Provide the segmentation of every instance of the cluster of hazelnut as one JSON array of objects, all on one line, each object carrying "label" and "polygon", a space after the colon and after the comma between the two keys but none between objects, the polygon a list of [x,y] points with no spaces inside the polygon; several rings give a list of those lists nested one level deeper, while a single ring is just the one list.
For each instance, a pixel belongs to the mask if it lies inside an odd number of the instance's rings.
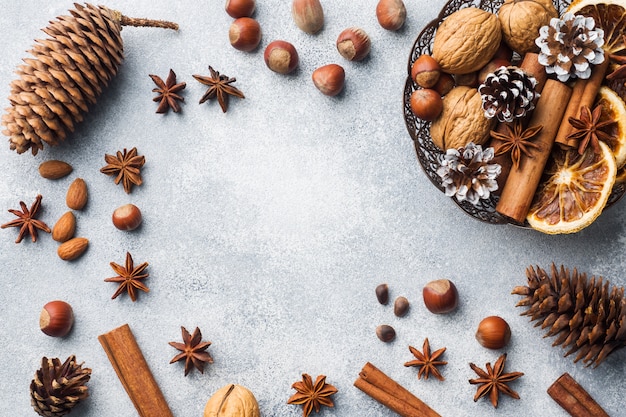
[{"label": "cluster of hazelnut", "polygon": [[[447,279],[438,279],[428,282],[423,288],[422,293],[424,305],[432,314],[445,314],[455,311],[459,302],[458,290],[453,282]],[[511,336],[510,326],[503,318],[494,315],[486,317],[479,322],[475,335],[476,340],[484,347],[490,349],[501,349],[509,343]],[[389,325],[383,324],[376,328],[377,338],[386,343],[393,341],[396,336],[395,329]],[[409,301],[403,296],[398,296],[394,302],[394,314],[398,317],[404,317],[409,311]],[[389,291],[387,283],[376,286],[375,292],[378,302],[383,305],[389,304]]]},{"label": "cluster of hazelnut", "polygon": [[[232,24],[229,30],[229,37],[231,45],[238,50],[249,52],[257,48],[261,39],[261,28],[258,22],[251,17],[255,9],[255,0],[227,0],[225,10],[232,17],[236,19]],[[269,69],[280,74],[290,74],[299,66],[299,58],[297,50],[293,44],[285,40],[278,39],[269,43],[264,50],[264,61]],[[369,55],[371,44],[369,36],[363,29],[356,27],[349,27],[341,32],[337,38],[336,45],[337,50],[341,56],[349,61],[361,61]],[[317,34],[324,26],[324,13],[320,0],[292,0],[292,16],[295,23],[301,30],[309,34]],[[345,69],[340,65],[333,63],[317,67],[311,75],[313,83],[319,91],[328,96],[335,96],[343,90],[345,82]],[[402,27],[406,18],[406,9],[402,0],[380,0],[376,9],[376,14],[378,21],[383,28],[394,31]]]}]

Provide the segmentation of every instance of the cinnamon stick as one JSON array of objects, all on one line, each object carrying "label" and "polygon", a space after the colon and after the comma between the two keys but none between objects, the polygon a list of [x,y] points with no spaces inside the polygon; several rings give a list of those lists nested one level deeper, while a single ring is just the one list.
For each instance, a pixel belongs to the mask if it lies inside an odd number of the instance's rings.
[{"label": "cinnamon stick", "polygon": [[523,155],[520,161],[519,169],[512,170],[508,177],[496,208],[497,212],[519,223],[523,223],[527,215],[549,156],[571,94],[571,88],[556,80],[548,79],[530,121],[528,126],[544,126],[532,142],[540,147],[531,151],[530,157]]},{"label": "cinnamon stick", "polygon": [[[537,82],[535,89],[536,92],[541,93],[545,85],[547,78],[547,74],[545,70],[545,66],[539,63],[537,53],[527,52],[519,66],[525,73],[535,78]],[[498,188],[494,194],[500,195],[505,184],[512,166],[512,161],[509,154],[501,154],[493,158],[491,163],[495,163],[501,165],[501,172],[497,178]],[[495,131],[502,134],[507,134],[507,128],[508,123],[499,123]],[[495,151],[502,145],[502,141],[493,138],[489,146],[494,147]],[[530,117],[532,111],[526,117],[527,121]]]},{"label": "cinnamon stick", "polygon": [[587,417],[591,416],[598,417],[610,417],[597,403],[568,373],[564,373],[549,387],[547,391],[550,396],[573,417]]},{"label": "cinnamon stick", "polygon": [[154,378],[129,326],[126,324],[100,336],[98,338],[123,386],[141,417],[174,417],[163,395]]},{"label": "cinnamon stick", "polygon": [[354,385],[369,396],[389,408],[403,417],[441,417],[440,415],[414,395],[381,371],[372,364],[368,362],[362,369],[357,379],[355,380]]},{"label": "cinnamon stick", "polygon": [[574,129],[568,121],[569,117],[580,118],[580,111],[583,106],[587,106],[592,108],[604,78],[609,65],[609,59],[605,58],[603,62],[595,66],[592,71],[590,78],[586,79],[580,79],[576,80],[573,87],[572,94],[563,118],[563,122],[556,136],[555,142],[566,147],[578,147],[578,141],[567,138],[572,133]]}]

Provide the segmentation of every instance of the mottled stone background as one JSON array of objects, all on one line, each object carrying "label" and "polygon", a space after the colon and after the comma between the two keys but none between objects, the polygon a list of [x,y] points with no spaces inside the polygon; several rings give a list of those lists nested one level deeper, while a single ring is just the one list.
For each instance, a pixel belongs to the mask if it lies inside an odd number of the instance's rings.
[{"label": "mottled stone background", "polygon": [[[588,229],[572,236],[546,236],[530,230],[484,224],[463,214],[450,200],[434,188],[420,169],[402,115],[402,95],[412,43],[423,26],[437,15],[444,2],[406,0],[408,18],[404,29],[395,34],[379,28],[375,15],[376,0],[323,1],[326,17],[324,31],[314,37],[300,32],[292,21],[289,0],[258,0],[256,16],[264,31],[261,47],[251,54],[232,49],[227,35],[232,19],[224,12],[224,1],[108,0],[106,4],[131,16],[171,19],[180,23],[181,31],[124,28],[126,59],[119,74],[70,139],[56,148],[48,147],[35,157],[10,151],[7,142],[0,150],[0,223],[13,218],[5,209],[32,202],[39,192],[44,196],[41,219],[52,225],[65,210],[65,191],[76,176],[86,179],[91,197],[85,210],[77,213],[79,235],[91,239],[88,251],[76,262],[62,262],[56,255],[57,243],[45,234],[35,243],[14,244],[16,230],[0,230],[0,318],[1,362],[0,416],[34,416],[29,403],[29,383],[43,356],[67,358],[72,353],[93,370],[89,397],[71,415],[131,417],[137,415],[96,337],[128,322],[176,417],[199,417],[210,394],[227,383],[242,383],[256,394],[263,416],[301,416],[301,408],[285,404],[302,373],[323,374],[340,392],[333,397],[337,408],[321,412],[319,416],[394,416],[351,385],[366,361],[371,361],[444,416],[567,416],[546,394],[547,387],[563,372],[570,372],[612,416],[623,416],[625,352],[618,352],[596,370],[577,365],[516,310],[512,288],[525,282],[525,267],[534,264],[547,268],[552,261],[602,276],[623,286],[626,236],[623,201],[615,205]],[[7,97],[14,70],[48,21],[73,6],[69,0],[3,2],[0,18],[0,96]],[[508,370],[526,373],[512,385],[522,399],[503,398],[497,411],[485,400],[474,404],[469,361],[482,365],[508,352]],[[129,195],[99,171],[105,154],[136,146],[145,157],[144,184]],[[184,378],[182,364],[167,364],[177,352],[166,342],[180,339],[181,324],[191,330],[199,325],[216,361],[202,375],[196,372]],[[113,274],[108,262],[122,263],[128,250],[138,262],[149,262],[148,294],[142,293],[135,304],[126,296],[111,300],[116,285],[102,281]],[[223,114],[215,101],[197,105],[205,89],[191,75],[208,73],[208,65],[234,78],[247,98],[231,100],[228,113]],[[182,114],[157,115],[149,73],[165,76],[171,67],[187,85]],[[426,281],[444,277],[455,280],[462,298],[454,314],[434,316],[424,308],[420,292]],[[53,299],[67,300],[75,309],[76,323],[70,335],[62,339],[47,338],[37,327],[41,306]],[[444,381],[416,379],[417,370],[402,367],[412,357],[407,345],[420,347],[426,336],[434,349],[446,346]],[[273,39],[287,39],[297,47],[302,64],[295,74],[283,77],[266,69],[262,50]],[[371,34],[371,58],[361,63],[348,63],[336,53],[335,38],[347,26],[359,26]],[[510,345],[501,351],[487,351],[474,340],[475,327],[483,317],[496,314],[509,321],[513,334]],[[318,66],[333,62],[344,65],[347,76],[345,92],[334,99],[321,95],[311,83],[311,72]],[[144,211],[144,226],[132,233],[117,231],[109,216],[117,206],[132,202]],[[403,294],[413,303],[409,315],[400,319],[375,300],[374,287],[387,281],[393,298]],[[36,171],[40,161],[59,158],[74,165],[74,173],[58,182],[42,179]],[[395,342],[383,345],[373,330],[382,323],[392,324],[399,333]]]}]

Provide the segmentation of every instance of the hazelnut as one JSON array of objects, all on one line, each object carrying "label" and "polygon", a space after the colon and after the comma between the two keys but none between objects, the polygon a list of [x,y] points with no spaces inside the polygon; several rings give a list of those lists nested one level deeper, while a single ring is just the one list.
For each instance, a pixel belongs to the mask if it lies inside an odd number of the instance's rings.
[{"label": "hazelnut", "polygon": [[442,70],[436,60],[429,55],[424,54],[419,57],[416,60],[412,65],[411,70],[411,77],[421,88],[432,88],[438,81]]},{"label": "hazelnut", "polygon": [[341,32],[337,39],[336,44],[339,54],[349,61],[359,61],[365,58],[369,54],[371,46],[371,42],[369,37],[365,31],[359,28],[351,27]]},{"label": "hazelnut", "polygon": [[394,314],[398,317],[403,317],[407,314],[409,310],[410,304],[407,298],[403,296],[399,296],[401,297],[397,297],[394,303]]},{"label": "hazelnut", "polygon": [[330,96],[334,96],[340,93],[344,87],[345,77],[345,71],[340,65],[334,64],[329,64],[318,68],[312,73],[312,79],[315,86],[324,94]]},{"label": "hazelnut", "polygon": [[112,221],[115,227],[120,230],[124,230],[128,231],[136,229],[142,222],[142,214],[139,208],[132,204],[126,204],[115,209],[112,215]]},{"label": "hazelnut", "polygon": [[499,316],[490,316],[483,319],[479,324],[475,337],[482,346],[491,349],[500,349],[507,345],[511,336],[511,331],[507,322]]},{"label": "hazelnut", "polygon": [[458,304],[458,292],[456,287],[453,282],[447,279],[439,279],[427,283],[423,289],[423,296],[424,304],[430,312],[437,314],[447,313],[455,310]]},{"label": "hazelnut", "polygon": [[72,327],[74,321],[74,317],[72,307],[64,301],[56,300],[47,303],[43,308],[40,315],[40,328],[42,332],[49,336],[56,337],[62,337],[68,334]]},{"label": "hazelnut", "polygon": [[376,10],[377,19],[380,25],[385,29],[393,31],[399,30],[403,26],[406,19],[406,8],[402,0],[380,0],[377,5]]},{"label": "hazelnut", "polygon": [[225,6],[225,11],[232,17],[236,19],[243,17],[251,17],[255,9],[255,0],[227,0]]},{"label": "hazelnut", "polygon": [[390,342],[394,340],[396,335],[394,328],[388,325],[379,325],[376,329],[376,334],[378,338],[382,341],[386,343]]},{"label": "hazelnut", "polygon": [[388,285],[385,283],[378,285],[375,290],[376,296],[379,303],[385,305],[388,303],[389,298]]},{"label": "hazelnut", "polygon": [[281,40],[276,40],[268,44],[264,52],[264,59],[267,66],[270,70],[282,74],[287,74],[295,70],[299,62],[299,58],[296,49],[291,43]]},{"label": "hazelnut", "polygon": [[293,0],[292,7],[292,16],[297,26],[303,31],[307,33],[312,34],[319,32],[322,28],[324,23],[324,14],[322,6],[319,0]]},{"label": "hazelnut", "polygon": [[480,84],[484,83],[486,78],[488,74],[495,72],[499,68],[503,66],[507,67],[511,65],[511,62],[505,59],[501,58],[494,58],[489,62],[479,71],[478,76],[478,83]]},{"label": "hazelnut", "polygon": [[444,96],[452,90],[455,86],[455,81],[452,75],[447,73],[441,73],[437,82],[432,88],[436,91],[442,96]]},{"label": "hazelnut", "polygon": [[247,52],[254,50],[259,45],[261,38],[261,29],[259,24],[256,20],[249,17],[242,17],[235,20],[231,25],[229,29],[229,39],[232,46],[236,49]]},{"label": "hazelnut", "polygon": [[411,94],[410,99],[410,106],[414,114],[421,119],[429,121],[435,120],[440,115],[443,110],[443,101],[439,93],[432,89],[418,89]]}]

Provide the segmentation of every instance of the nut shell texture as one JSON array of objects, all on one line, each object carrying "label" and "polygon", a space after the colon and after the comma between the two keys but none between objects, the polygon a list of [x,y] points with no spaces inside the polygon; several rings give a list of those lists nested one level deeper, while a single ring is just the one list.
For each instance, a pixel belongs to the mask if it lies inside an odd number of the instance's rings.
[{"label": "nut shell texture", "polygon": [[264,59],[267,66],[272,71],[282,74],[287,74],[292,72],[298,67],[299,59],[296,49],[291,43],[281,40],[277,40],[268,44],[264,52]]},{"label": "nut shell texture", "polygon": [[385,29],[393,31],[399,30],[405,23],[407,12],[403,0],[380,0],[376,8],[376,14],[379,24]]},{"label": "nut shell texture", "polygon": [[42,309],[40,316],[40,329],[47,335],[53,337],[62,337],[67,335],[73,326],[74,321],[73,308],[67,303],[60,300],[48,302]]},{"label": "nut shell texture", "polygon": [[324,22],[324,14],[322,6],[319,0],[293,0],[292,5],[292,14],[294,21],[299,28],[303,31],[310,34],[314,34],[318,32],[323,28]]},{"label": "nut shell texture", "polygon": [[453,74],[464,74],[477,71],[489,62],[499,47],[502,37],[499,19],[495,14],[473,7],[469,7],[454,12],[443,21],[436,31],[433,43],[433,57],[440,65],[443,71]]},{"label": "nut shell texture", "polygon": [[504,41],[516,52],[522,55],[538,49],[535,43],[535,39],[537,38],[541,27],[549,24],[551,18],[558,18],[558,13],[551,0],[506,0],[497,13],[501,25]]},{"label": "nut shell texture", "polygon": [[450,312],[456,309],[458,302],[458,292],[454,283],[446,279],[441,279],[428,282],[423,289],[423,298],[426,308],[431,312],[435,314],[441,314]]},{"label": "nut shell texture", "polygon": [[462,86],[453,88],[444,98],[442,114],[432,123],[430,133],[434,144],[443,150],[462,147],[471,142],[478,145],[482,145],[488,140],[490,132],[495,124],[495,120],[486,118],[482,109],[482,100],[480,94],[476,88]]},{"label": "nut shell texture", "polygon": [[126,204],[115,209],[112,215],[112,221],[115,227],[120,230],[130,231],[136,229],[142,222],[142,214],[139,208],[132,204]]},{"label": "nut shell texture", "polygon": [[342,57],[350,61],[361,61],[369,54],[371,47],[371,41],[367,33],[362,29],[354,27],[350,27],[341,32],[337,39],[336,44],[338,51]]},{"label": "nut shell texture", "polygon": [[485,318],[480,322],[475,336],[479,343],[484,347],[491,349],[500,349],[506,346],[510,340],[511,332],[509,325],[505,320],[498,316],[490,316]]},{"label": "nut shell texture", "polygon": [[254,12],[256,4],[255,0],[226,0],[225,11],[232,17],[236,19],[243,17],[251,17]]},{"label": "nut shell texture", "polygon": [[203,417],[260,417],[260,410],[256,399],[252,392],[243,386],[234,384],[228,384],[217,391],[207,402],[204,410]]},{"label": "nut shell texture", "polygon": [[345,79],[345,70],[340,65],[334,64],[329,64],[318,68],[312,73],[312,80],[317,89],[324,94],[330,96],[334,96],[340,93],[344,87]]},{"label": "nut shell texture", "polygon": [[259,45],[261,38],[261,28],[258,22],[254,19],[247,17],[242,17],[235,20],[231,25],[229,29],[229,40],[232,46],[236,49],[247,52],[253,51]]}]

